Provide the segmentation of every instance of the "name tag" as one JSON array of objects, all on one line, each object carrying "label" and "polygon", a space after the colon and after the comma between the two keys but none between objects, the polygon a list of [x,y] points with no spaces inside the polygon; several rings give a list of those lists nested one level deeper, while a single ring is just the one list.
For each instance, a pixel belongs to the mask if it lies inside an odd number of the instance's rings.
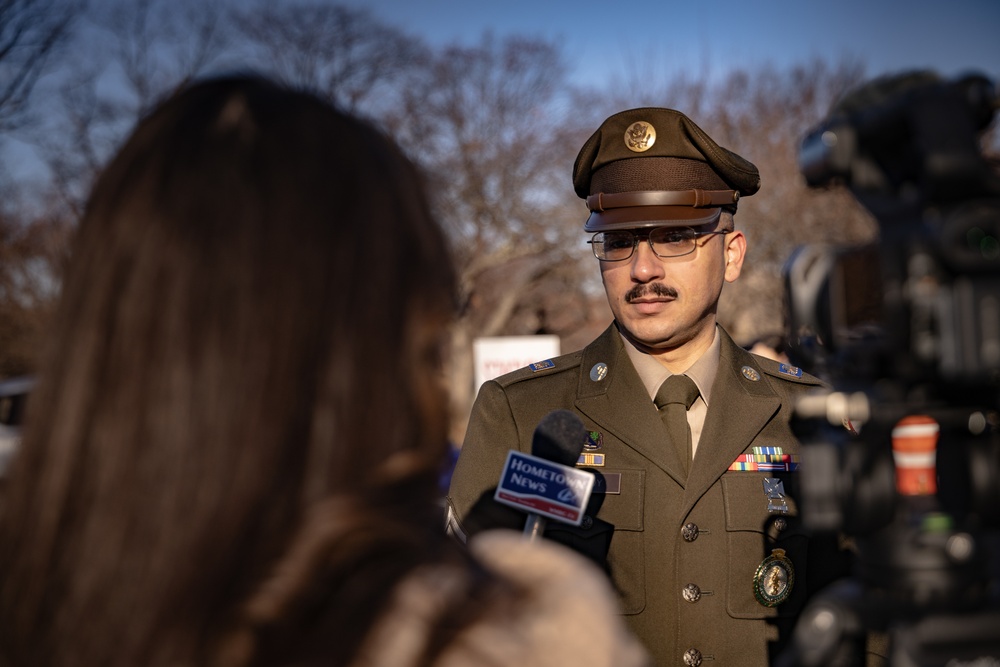
[{"label": "name tag", "polygon": [[616,495],[621,493],[621,473],[596,473],[592,493],[597,494],[601,494]]}]

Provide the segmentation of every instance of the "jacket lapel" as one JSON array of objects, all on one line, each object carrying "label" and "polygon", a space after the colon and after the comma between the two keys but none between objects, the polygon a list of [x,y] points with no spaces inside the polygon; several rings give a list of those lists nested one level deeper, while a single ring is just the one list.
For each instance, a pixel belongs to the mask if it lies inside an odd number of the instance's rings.
[{"label": "jacket lapel", "polygon": [[[685,493],[682,515],[686,515],[702,495],[717,482],[737,457],[745,451],[768,422],[778,411],[781,405],[780,397],[773,391],[752,356],[734,343],[725,331],[720,329],[722,340],[719,370],[712,388],[711,401]],[[744,366],[753,370],[749,377],[743,373]]]}]

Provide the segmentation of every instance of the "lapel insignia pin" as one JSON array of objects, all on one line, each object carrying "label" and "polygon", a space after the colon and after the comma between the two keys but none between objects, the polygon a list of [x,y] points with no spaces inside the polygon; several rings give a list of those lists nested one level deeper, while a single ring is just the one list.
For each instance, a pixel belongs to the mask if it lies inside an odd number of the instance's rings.
[{"label": "lapel insignia pin", "polygon": [[608,368],[607,364],[603,362],[599,362],[592,367],[590,371],[590,379],[595,382],[602,381],[607,376]]},{"label": "lapel insignia pin", "polygon": [[774,549],[771,554],[765,558],[757,568],[754,578],[754,595],[758,602],[765,607],[774,607],[785,601],[791,593],[795,579],[794,567],[791,560],[787,558],[783,549]]},{"label": "lapel insignia pin", "polygon": [[603,436],[601,432],[597,431],[587,431],[587,438],[583,448],[588,451],[597,450],[601,448],[603,444]]},{"label": "lapel insignia pin", "polygon": [[749,366],[743,366],[741,370],[744,377],[749,380],[755,382],[759,381],[760,377],[759,373],[753,368]]}]

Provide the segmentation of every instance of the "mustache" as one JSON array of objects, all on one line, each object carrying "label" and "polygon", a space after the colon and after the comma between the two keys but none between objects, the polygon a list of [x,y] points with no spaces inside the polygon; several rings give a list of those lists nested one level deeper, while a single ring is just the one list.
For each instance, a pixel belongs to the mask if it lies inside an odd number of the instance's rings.
[{"label": "mustache", "polygon": [[674,288],[658,283],[650,283],[646,284],[639,284],[630,289],[623,297],[628,304],[637,299],[651,295],[661,297],[677,298],[678,294]]}]

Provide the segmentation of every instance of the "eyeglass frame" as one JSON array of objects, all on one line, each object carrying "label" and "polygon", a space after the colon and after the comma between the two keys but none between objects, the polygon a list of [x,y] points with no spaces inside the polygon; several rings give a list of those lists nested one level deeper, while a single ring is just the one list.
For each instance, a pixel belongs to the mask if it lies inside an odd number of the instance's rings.
[{"label": "eyeglass frame", "polygon": [[[705,236],[731,234],[735,229],[704,231],[697,231],[691,227],[660,227],[642,228],[638,230],[631,229],[609,230],[596,232],[587,243],[591,245],[595,258],[603,262],[619,262],[631,259],[641,239],[645,238],[655,256],[662,259],[681,257],[694,253],[696,249],[705,245],[698,243],[698,239]],[[661,229],[673,231],[690,230],[693,244],[690,250],[679,254],[661,255],[654,249],[650,234]],[[632,249],[626,257],[615,259],[600,258],[597,254],[595,238],[599,235],[626,232],[632,235]]]}]

